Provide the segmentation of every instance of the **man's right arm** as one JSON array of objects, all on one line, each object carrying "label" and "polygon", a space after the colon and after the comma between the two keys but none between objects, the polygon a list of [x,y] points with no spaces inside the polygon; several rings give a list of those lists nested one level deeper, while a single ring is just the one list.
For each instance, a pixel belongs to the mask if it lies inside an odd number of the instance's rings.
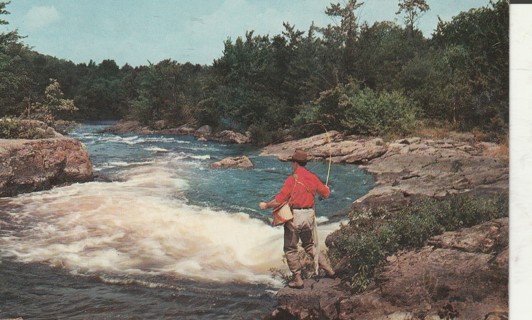
[{"label": "man's right arm", "polygon": [[317,184],[317,191],[320,196],[324,198],[328,198],[329,197],[331,192],[329,188],[329,187],[322,183],[320,179],[317,177],[316,176]]},{"label": "man's right arm", "polygon": [[265,209],[278,207],[280,205],[286,202],[290,197],[291,190],[293,189],[294,180],[292,176],[291,176],[286,179],[284,184],[282,188],[278,194],[276,195],[274,199],[268,202],[261,202],[259,203],[259,207],[264,210]]}]

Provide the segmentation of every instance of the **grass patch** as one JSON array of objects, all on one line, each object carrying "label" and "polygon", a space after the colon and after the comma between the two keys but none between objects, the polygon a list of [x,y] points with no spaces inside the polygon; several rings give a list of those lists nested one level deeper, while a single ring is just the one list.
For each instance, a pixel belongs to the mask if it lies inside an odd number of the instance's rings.
[{"label": "grass patch", "polygon": [[335,246],[329,249],[329,253],[335,264],[339,265],[344,278],[355,293],[363,291],[372,282],[376,268],[382,265],[387,257],[403,249],[413,249],[422,247],[429,238],[447,231],[453,231],[463,228],[470,227],[494,219],[508,216],[508,194],[503,194],[490,198],[473,197],[465,195],[454,195],[442,200],[430,199],[420,200],[409,205],[393,215],[381,210],[358,212],[352,212],[348,223],[341,226],[335,241]]}]

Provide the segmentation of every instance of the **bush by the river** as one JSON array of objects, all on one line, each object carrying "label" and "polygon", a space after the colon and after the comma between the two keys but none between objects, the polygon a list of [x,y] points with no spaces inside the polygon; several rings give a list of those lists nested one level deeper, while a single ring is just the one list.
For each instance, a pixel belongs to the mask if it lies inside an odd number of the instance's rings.
[{"label": "bush by the river", "polygon": [[376,136],[381,136],[393,134],[402,135],[409,133],[414,128],[419,110],[413,101],[399,91],[386,92],[388,91],[377,92],[369,88],[362,89],[358,84],[352,82],[346,85],[340,85],[333,89],[321,93],[320,97],[302,110],[296,119],[296,124],[315,123],[322,123],[329,127],[335,127],[340,130],[353,134],[364,134]]},{"label": "bush by the river", "polygon": [[491,198],[462,195],[454,195],[442,200],[432,199],[425,199],[415,202],[395,213],[390,213],[378,210],[351,213],[349,222],[341,227],[335,240],[334,246],[328,252],[337,264],[341,262],[344,271],[343,278],[347,280],[353,292],[361,292],[371,283],[376,268],[382,265],[387,257],[403,249],[421,248],[429,238],[447,231],[453,231],[471,226],[497,218],[508,217],[508,194],[502,194]]},{"label": "bush by the river", "polygon": [[0,139],[33,139],[38,136],[37,129],[36,127],[28,126],[22,121],[16,118],[9,118],[5,117],[0,119]]}]

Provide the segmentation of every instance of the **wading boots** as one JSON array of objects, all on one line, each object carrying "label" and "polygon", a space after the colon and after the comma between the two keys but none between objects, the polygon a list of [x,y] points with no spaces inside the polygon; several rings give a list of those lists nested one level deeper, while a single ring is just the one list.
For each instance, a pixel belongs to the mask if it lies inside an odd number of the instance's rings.
[{"label": "wading boots", "polygon": [[301,289],[304,287],[304,283],[303,281],[300,273],[298,273],[294,275],[294,280],[288,283],[288,287],[297,289]]}]

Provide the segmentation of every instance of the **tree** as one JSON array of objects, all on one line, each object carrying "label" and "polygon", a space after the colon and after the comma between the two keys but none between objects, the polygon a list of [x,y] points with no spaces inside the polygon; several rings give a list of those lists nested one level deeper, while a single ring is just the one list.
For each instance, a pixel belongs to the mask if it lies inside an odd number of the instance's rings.
[{"label": "tree", "polygon": [[[22,38],[18,33],[16,30],[5,33],[0,33],[0,46],[4,46],[10,43],[12,43],[16,42],[20,39]],[[6,15],[10,14],[10,12],[6,10],[6,6],[10,4],[10,1],[6,2],[0,2],[0,16],[2,15]],[[0,25],[8,25],[9,23],[8,21],[0,18]]]},{"label": "tree", "polygon": [[461,13],[448,22],[440,21],[432,39],[432,44],[435,49],[450,53],[458,51],[460,55],[452,54],[453,59],[448,60],[448,69],[457,70],[462,74],[461,86],[467,86],[468,95],[461,98],[467,101],[462,105],[456,117],[464,129],[470,129],[476,127],[493,132],[503,133],[507,130],[509,118],[509,14],[509,3],[505,0],[500,0],[496,2],[491,2],[489,6],[471,10]]},{"label": "tree", "polygon": [[321,30],[327,45],[333,53],[332,61],[342,61],[338,69],[340,81],[345,83],[349,77],[354,76],[355,70],[354,62],[357,54],[356,48],[356,44],[359,33],[359,25],[358,18],[355,11],[364,4],[357,1],[359,0],[348,0],[343,7],[341,4],[331,4],[326,9],[325,13],[329,16],[335,18],[340,18],[340,24],[330,25]]},{"label": "tree", "polygon": [[395,13],[398,14],[404,13],[404,20],[406,28],[412,32],[414,31],[415,24],[422,14],[426,12],[430,9],[429,5],[427,4],[425,0],[400,0],[398,5],[400,9]]},{"label": "tree", "polygon": [[[18,115],[21,111],[24,98],[24,92],[31,91],[33,82],[28,69],[27,57],[29,50],[26,46],[18,41],[22,38],[15,29],[14,31],[4,32],[0,33],[0,116],[9,115]],[[9,14],[5,7],[11,2],[0,2],[0,16]],[[8,25],[7,21],[0,18],[0,25]]]},{"label": "tree", "polygon": [[59,82],[55,79],[50,79],[50,84],[46,87],[43,101],[30,104],[26,116],[30,119],[35,119],[43,121],[49,125],[53,125],[56,117],[68,113],[72,113],[78,110],[75,105],[73,100],[63,98],[64,95],[61,89]]},{"label": "tree", "polygon": [[416,32],[412,35],[400,26],[392,22],[386,21],[381,22],[375,22],[371,27],[366,24],[362,25],[359,39],[357,42],[357,49],[359,53],[356,61],[357,79],[366,86],[375,90],[398,90],[402,89],[399,79],[402,69],[412,60],[416,60],[426,52],[428,48],[428,42],[423,36],[421,32]]}]

